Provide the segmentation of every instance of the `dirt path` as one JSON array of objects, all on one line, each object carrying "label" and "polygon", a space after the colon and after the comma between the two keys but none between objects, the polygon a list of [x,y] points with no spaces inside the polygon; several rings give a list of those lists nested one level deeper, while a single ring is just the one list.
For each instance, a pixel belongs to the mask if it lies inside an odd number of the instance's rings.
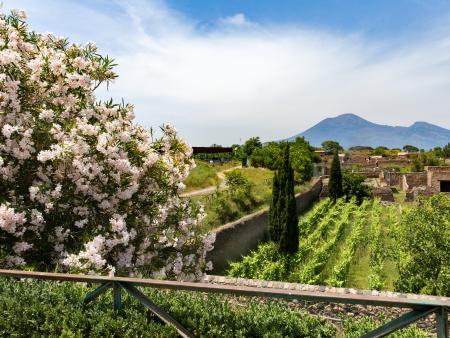
[{"label": "dirt path", "polygon": [[[181,194],[181,197],[190,197],[195,196],[212,194],[216,190],[217,186],[213,186],[205,188],[196,190],[186,193]],[[221,190],[226,189],[225,178],[225,173],[231,171],[242,168],[242,166],[237,166],[235,167],[229,168],[224,170],[217,173],[217,175],[221,182],[220,183],[218,188]]]}]

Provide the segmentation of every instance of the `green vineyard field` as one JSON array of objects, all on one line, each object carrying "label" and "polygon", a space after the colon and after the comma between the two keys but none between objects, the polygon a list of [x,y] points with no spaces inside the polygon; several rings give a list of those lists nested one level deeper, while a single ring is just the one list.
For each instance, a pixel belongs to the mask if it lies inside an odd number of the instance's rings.
[{"label": "green vineyard field", "polygon": [[275,244],[270,242],[263,244],[255,251],[238,262],[232,264],[227,274],[238,277],[278,280],[311,284],[320,284],[341,287],[352,287],[366,289],[393,290],[395,281],[398,277],[396,260],[398,256],[395,238],[399,224],[402,211],[398,205],[383,206],[379,200],[365,200],[360,206],[355,201],[345,202],[341,200],[334,205],[326,198],[320,202],[310,211],[301,217],[299,222],[300,234],[300,242],[297,254],[290,256],[284,256],[279,253]]}]

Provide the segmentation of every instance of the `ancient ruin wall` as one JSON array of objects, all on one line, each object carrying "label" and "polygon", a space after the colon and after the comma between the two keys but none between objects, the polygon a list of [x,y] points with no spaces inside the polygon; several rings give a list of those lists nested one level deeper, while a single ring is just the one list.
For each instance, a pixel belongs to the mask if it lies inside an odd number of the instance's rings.
[{"label": "ancient ruin wall", "polygon": [[450,167],[448,166],[431,166],[425,168],[427,173],[427,184],[430,190],[434,193],[436,193],[440,191],[440,181],[450,181]]},{"label": "ancient ruin wall", "polygon": [[400,186],[401,190],[406,191],[407,191],[415,187],[424,186],[428,185],[427,184],[427,173],[425,172],[419,172],[415,173],[409,173],[403,174],[403,175]]}]

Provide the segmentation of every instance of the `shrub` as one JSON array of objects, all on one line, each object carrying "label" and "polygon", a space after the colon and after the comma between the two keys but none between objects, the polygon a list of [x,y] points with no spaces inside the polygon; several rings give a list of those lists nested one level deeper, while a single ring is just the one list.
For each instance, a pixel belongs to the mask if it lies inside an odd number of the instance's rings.
[{"label": "shrub", "polygon": [[66,39],[47,34],[38,34],[28,31],[23,11],[14,11],[11,15],[0,15],[0,37],[4,44],[0,53],[0,76],[1,102],[0,131],[0,266],[27,266],[42,270],[57,268],[98,272],[139,273],[161,277],[199,278],[205,265],[205,252],[212,248],[213,236],[201,237],[196,232],[198,217],[196,209],[177,196],[192,165],[190,157],[192,150],[187,143],[180,139],[172,127],[164,125],[160,139],[133,123],[133,105],[95,102],[94,90],[101,84],[115,79],[113,60],[99,55],[93,43],[82,46],[68,43]]},{"label": "shrub", "polygon": [[[380,326],[387,321],[383,319],[379,320],[374,319],[369,317],[361,317],[356,319],[354,318],[345,318],[343,322],[344,329],[346,338],[355,338],[362,337],[363,335]],[[390,334],[389,337],[394,338],[425,338],[430,336],[427,333],[419,329],[414,325],[408,327]]]},{"label": "shrub", "polygon": [[442,193],[429,198],[421,200],[421,205],[415,208],[409,209],[403,217],[399,231],[397,240],[399,253],[399,261],[398,263],[399,277],[395,287],[401,292],[421,293],[445,296],[450,296],[450,266],[449,262],[450,252],[450,197]]},{"label": "shrub", "polygon": [[[0,336],[17,336],[36,337],[47,336],[78,337],[177,337],[176,332],[169,326],[163,324],[153,316],[149,316],[147,310],[134,299],[127,296],[123,297],[124,312],[117,314],[112,309],[112,297],[110,293],[101,296],[83,309],[80,305],[84,296],[90,289],[79,284],[36,281],[28,282],[18,282],[4,278],[0,278]],[[291,311],[286,304],[269,301],[261,303],[248,299],[244,306],[240,306],[237,298],[186,292],[158,291],[147,288],[143,290],[153,302],[171,315],[196,336],[203,337],[335,337],[335,328],[324,320],[301,311]]]}]

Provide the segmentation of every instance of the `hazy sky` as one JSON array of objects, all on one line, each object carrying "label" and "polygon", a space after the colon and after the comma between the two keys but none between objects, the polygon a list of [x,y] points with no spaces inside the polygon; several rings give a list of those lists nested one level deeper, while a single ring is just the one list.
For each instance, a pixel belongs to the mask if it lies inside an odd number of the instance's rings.
[{"label": "hazy sky", "polygon": [[96,41],[101,53],[115,57],[119,77],[108,90],[104,88],[97,93],[98,98],[122,99],[135,104],[137,121],[148,128],[171,122],[192,145],[231,144],[258,134],[264,141],[288,137],[304,130],[324,118],[345,113],[353,113],[377,123],[400,125],[409,125],[418,120],[434,123],[450,129],[450,0],[370,0],[328,0],[301,1],[287,0],[214,0],[129,1],[87,0],[3,0],[3,11],[20,7],[27,11],[31,28],[40,32],[50,31],[80,43]]}]

